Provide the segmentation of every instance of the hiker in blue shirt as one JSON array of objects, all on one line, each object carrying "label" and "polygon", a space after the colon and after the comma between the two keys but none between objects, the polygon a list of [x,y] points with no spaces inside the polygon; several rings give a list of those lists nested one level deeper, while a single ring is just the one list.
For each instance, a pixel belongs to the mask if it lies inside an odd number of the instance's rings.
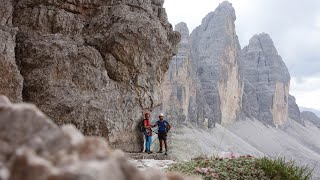
[{"label": "hiker in blue shirt", "polygon": [[163,152],[162,149],[162,141],[164,142],[165,148],[165,154],[166,156],[168,151],[167,140],[167,133],[170,129],[171,126],[170,125],[167,121],[163,119],[163,115],[164,116],[161,112],[159,115],[159,119],[153,127],[158,126],[158,136],[160,147],[160,151],[159,149],[158,153],[162,153]]}]

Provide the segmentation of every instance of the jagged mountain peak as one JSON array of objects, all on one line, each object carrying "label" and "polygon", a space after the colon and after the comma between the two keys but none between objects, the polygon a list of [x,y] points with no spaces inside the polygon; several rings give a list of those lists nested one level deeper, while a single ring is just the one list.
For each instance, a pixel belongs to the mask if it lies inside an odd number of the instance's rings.
[{"label": "jagged mountain peak", "polygon": [[218,7],[216,8],[214,12],[211,12],[206,15],[202,20],[202,25],[205,25],[206,28],[208,24],[216,24],[217,20],[218,21],[222,22],[223,21],[227,22],[228,19],[230,19],[233,21],[237,20],[236,19],[235,9],[233,8],[232,3],[228,2],[229,1],[225,1],[221,3],[220,3]]},{"label": "jagged mountain peak", "polygon": [[218,9],[220,7],[221,8],[222,7],[233,8],[232,3],[231,3],[228,1],[223,1],[223,2],[219,4]]},{"label": "jagged mountain peak", "polygon": [[189,37],[189,30],[187,24],[185,22],[181,22],[177,24],[176,23],[174,30],[180,33],[182,38]]},{"label": "jagged mountain peak", "polygon": [[225,1],[221,3],[220,3],[218,7],[217,7],[215,11],[216,13],[225,14],[229,14],[233,16],[235,18],[236,18],[235,11],[234,7],[233,7],[232,3],[228,2],[229,1]]},{"label": "jagged mountain peak", "polygon": [[247,52],[259,52],[260,57],[263,62],[265,62],[266,66],[274,67],[272,71],[277,71],[279,76],[278,79],[282,81],[283,82],[289,82],[291,77],[290,76],[289,72],[285,63],[279,54],[270,35],[266,33],[262,33],[254,35],[251,39],[250,39],[248,47]]},{"label": "jagged mountain peak", "polygon": [[268,54],[277,55],[278,55],[278,53],[275,46],[273,41],[270,35],[266,33],[261,33],[253,36],[249,41],[248,51],[262,51]]}]

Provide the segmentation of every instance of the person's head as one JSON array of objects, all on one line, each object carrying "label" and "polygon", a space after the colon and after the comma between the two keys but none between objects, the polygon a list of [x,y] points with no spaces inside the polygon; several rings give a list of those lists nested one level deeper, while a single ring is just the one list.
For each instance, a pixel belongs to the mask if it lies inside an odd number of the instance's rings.
[{"label": "person's head", "polygon": [[162,120],[163,120],[164,115],[162,114],[164,113],[160,113],[159,115],[159,119]]},{"label": "person's head", "polygon": [[145,119],[149,119],[150,117],[149,113],[145,113]]}]

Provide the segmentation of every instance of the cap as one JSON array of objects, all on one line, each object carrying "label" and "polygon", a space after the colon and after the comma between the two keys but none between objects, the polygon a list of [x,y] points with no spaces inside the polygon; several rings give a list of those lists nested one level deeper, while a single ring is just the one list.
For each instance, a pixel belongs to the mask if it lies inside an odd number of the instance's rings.
[{"label": "cap", "polygon": [[149,114],[150,113],[145,113],[145,116],[148,116]]},{"label": "cap", "polygon": [[164,116],[162,112],[161,114],[160,112],[159,117],[163,117]]}]

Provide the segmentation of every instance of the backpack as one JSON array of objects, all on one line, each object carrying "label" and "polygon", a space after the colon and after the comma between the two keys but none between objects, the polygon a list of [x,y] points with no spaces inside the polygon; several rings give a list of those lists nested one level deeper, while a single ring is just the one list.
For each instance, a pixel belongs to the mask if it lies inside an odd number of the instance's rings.
[{"label": "backpack", "polygon": [[168,132],[169,131],[171,127],[169,123],[165,120],[164,119],[161,123],[161,121],[157,121],[158,127],[159,127],[158,132]]},{"label": "backpack", "polygon": [[144,119],[142,120],[138,123],[138,127],[140,132],[145,132],[144,123]]}]

